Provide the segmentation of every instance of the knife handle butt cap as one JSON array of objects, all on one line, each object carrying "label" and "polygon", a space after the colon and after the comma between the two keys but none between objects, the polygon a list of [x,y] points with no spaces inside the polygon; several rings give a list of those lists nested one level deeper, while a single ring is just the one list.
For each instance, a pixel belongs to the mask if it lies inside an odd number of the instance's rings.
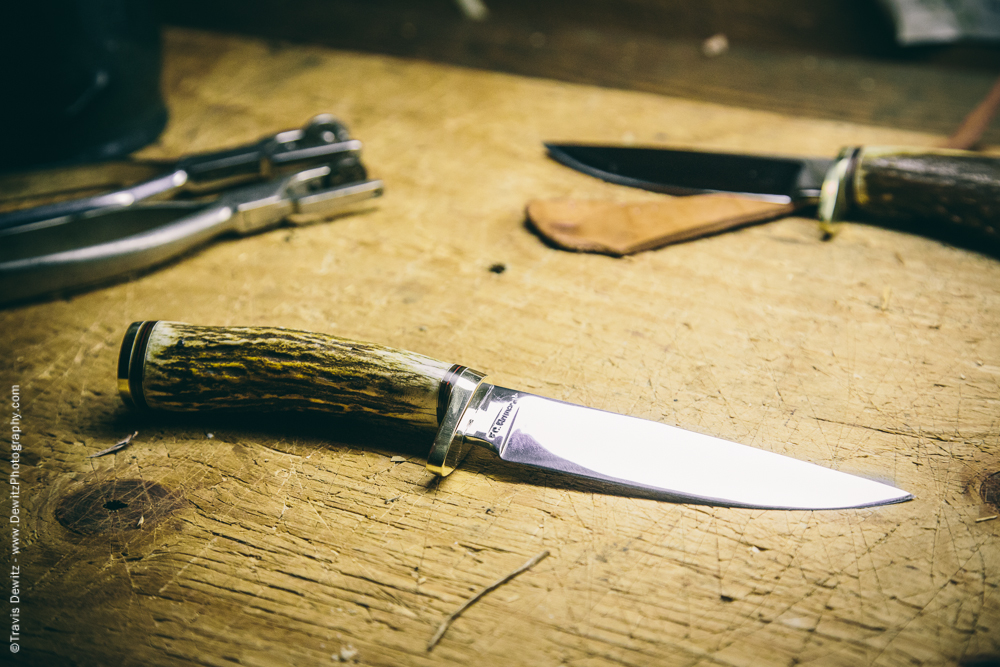
[{"label": "knife handle butt cap", "polygon": [[845,149],[828,174],[820,201],[820,216],[827,220],[843,219],[855,213],[876,220],[932,224],[944,235],[950,231],[981,234],[995,239],[1000,233],[1000,158],[965,151],[887,146],[866,146]]},{"label": "knife handle butt cap", "polygon": [[132,324],[124,337],[118,365],[119,393],[129,408],[182,412],[207,411],[251,412],[295,411],[318,412],[434,432],[448,404],[453,366],[418,354],[322,334],[268,327],[212,327],[160,321],[146,321]]}]

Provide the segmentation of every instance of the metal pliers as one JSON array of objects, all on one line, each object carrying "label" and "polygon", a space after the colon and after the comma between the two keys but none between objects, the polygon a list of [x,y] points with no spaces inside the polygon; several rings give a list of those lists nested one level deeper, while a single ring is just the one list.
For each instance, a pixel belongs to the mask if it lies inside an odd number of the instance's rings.
[{"label": "metal pliers", "polygon": [[59,193],[100,189],[109,191],[59,202],[0,214],[0,229],[7,229],[21,225],[94,210],[124,207],[152,199],[170,198],[185,194],[204,195],[245,183],[271,179],[344,158],[359,156],[362,143],[351,138],[346,128],[331,115],[321,114],[314,117],[301,129],[283,131],[246,145],[220,151],[190,155],[176,161],[152,160],[124,160],[25,172],[0,174],[0,201],[25,202]]},{"label": "metal pliers", "polygon": [[212,201],[196,200],[150,201],[129,202],[0,228],[0,306],[49,294],[76,290],[133,275],[177,257],[215,237],[226,234],[247,235],[287,222],[298,224],[349,212],[368,199],[381,195],[383,188],[381,180],[369,180],[358,156],[359,141],[354,148],[326,156],[325,163],[282,176],[227,191]]}]

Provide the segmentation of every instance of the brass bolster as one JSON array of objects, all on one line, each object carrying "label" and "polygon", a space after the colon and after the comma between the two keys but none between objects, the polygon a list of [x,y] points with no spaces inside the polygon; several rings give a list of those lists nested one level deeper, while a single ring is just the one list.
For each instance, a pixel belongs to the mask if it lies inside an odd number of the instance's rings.
[{"label": "brass bolster", "polygon": [[135,410],[143,410],[148,409],[144,396],[142,387],[147,344],[152,330],[159,321],[143,321],[132,323],[128,328],[123,339],[118,361],[117,379],[119,394],[124,404],[129,408]]},{"label": "brass bolster", "polygon": [[474,400],[474,396],[483,384],[486,374],[461,366],[453,366],[442,385],[442,391],[447,387],[447,404],[439,415],[439,427],[432,447],[428,455],[426,467],[431,472],[440,476],[447,476],[459,465],[469,448],[464,434],[461,430],[461,421],[467,410]]},{"label": "brass bolster", "polygon": [[835,222],[844,218],[854,204],[854,178],[861,147],[849,147],[843,149],[834,163],[826,173],[821,189],[821,193],[818,211],[818,218],[823,222]]}]

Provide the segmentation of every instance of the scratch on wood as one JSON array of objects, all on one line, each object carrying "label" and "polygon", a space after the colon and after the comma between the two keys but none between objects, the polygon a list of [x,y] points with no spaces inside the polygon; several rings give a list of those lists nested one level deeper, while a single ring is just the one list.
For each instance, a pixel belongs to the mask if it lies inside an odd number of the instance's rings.
[{"label": "scratch on wood", "polygon": [[469,599],[443,621],[434,635],[429,642],[427,648],[428,652],[432,650],[444,635],[450,626],[463,612],[488,593],[511,580],[522,573],[530,569],[540,562],[550,554],[549,550],[544,550],[510,573],[485,587]]}]

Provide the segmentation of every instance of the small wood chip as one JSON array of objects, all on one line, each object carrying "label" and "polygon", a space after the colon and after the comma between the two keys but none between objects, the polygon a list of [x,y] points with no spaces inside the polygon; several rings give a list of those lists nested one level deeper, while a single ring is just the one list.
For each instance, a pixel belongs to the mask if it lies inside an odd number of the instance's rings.
[{"label": "small wood chip", "polygon": [[729,45],[728,39],[725,34],[719,33],[705,40],[702,44],[702,51],[703,55],[710,58],[719,56],[728,51]]},{"label": "small wood chip", "polygon": [[355,659],[358,655],[359,651],[351,645],[349,644],[340,649],[339,653],[335,654],[332,656],[335,661],[344,662],[349,662]]},{"label": "small wood chip", "polygon": [[892,287],[886,287],[883,291],[881,300],[879,308],[882,312],[886,312],[889,308],[889,306],[892,294]]},{"label": "small wood chip", "polygon": [[485,587],[469,599],[443,621],[427,645],[427,652],[431,651],[442,638],[450,626],[463,612],[488,593],[535,566],[550,554],[549,550],[544,550],[510,573],[500,579]]},{"label": "small wood chip", "polygon": [[98,457],[121,450],[125,447],[138,435],[138,430],[114,445],[98,452],[88,456],[88,458],[93,458]]},{"label": "small wood chip", "polygon": [[483,0],[456,0],[460,10],[467,19],[475,21],[485,21],[489,14],[489,11]]},{"label": "small wood chip", "polygon": [[993,515],[991,516],[983,517],[976,519],[975,523],[978,523],[997,519],[999,515]]},{"label": "small wood chip", "polygon": [[391,462],[396,463],[406,462],[408,459],[404,457],[400,456],[392,456],[390,459]]}]

